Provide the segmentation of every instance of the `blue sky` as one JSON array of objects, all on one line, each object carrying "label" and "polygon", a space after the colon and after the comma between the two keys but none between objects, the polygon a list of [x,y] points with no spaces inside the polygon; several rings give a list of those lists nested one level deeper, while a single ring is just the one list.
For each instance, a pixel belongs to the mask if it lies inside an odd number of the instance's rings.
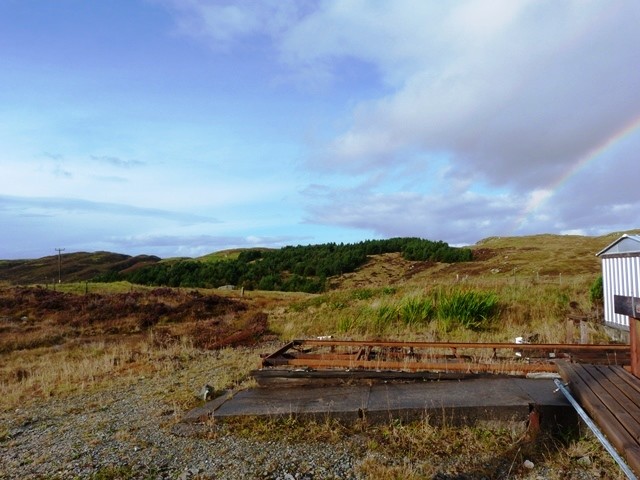
[{"label": "blue sky", "polygon": [[596,235],[640,227],[640,28],[640,4],[636,0],[568,1],[483,0],[467,1],[350,0],[304,1],[112,0],[104,3],[79,0],[3,0],[0,13],[0,258],[31,258],[55,254],[55,249],[155,254],[163,257],[200,255],[227,248],[359,241],[364,239],[410,236],[470,245],[485,237],[545,233]]}]

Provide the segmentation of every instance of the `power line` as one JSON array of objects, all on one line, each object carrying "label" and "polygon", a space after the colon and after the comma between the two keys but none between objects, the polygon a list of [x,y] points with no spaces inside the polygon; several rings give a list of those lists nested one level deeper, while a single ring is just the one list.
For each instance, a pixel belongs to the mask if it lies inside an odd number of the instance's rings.
[{"label": "power line", "polygon": [[55,249],[58,253],[58,267],[59,279],[58,283],[61,283],[61,252],[65,250],[64,248],[55,248]]}]

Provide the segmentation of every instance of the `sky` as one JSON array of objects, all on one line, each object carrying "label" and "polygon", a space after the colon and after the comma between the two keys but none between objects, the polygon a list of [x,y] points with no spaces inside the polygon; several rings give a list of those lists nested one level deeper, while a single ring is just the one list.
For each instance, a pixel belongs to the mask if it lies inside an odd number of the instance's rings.
[{"label": "sky", "polygon": [[275,247],[411,236],[469,246],[487,237],[549,233],[595,235],[640,228],[640,3],[636,0],[235,0],[1,0],[0,13],[0,259],[32,258],[79,251],[195,257],[228,248]]}]

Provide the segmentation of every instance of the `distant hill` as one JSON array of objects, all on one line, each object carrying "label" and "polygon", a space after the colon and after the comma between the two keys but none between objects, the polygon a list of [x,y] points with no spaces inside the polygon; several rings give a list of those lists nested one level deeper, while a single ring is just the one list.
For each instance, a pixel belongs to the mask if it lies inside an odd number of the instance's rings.
[{"label": "distant hill", "polygon": [[237,259],[242,252],[254,251],[266,252],[276,250],[272,248],[258,247],[255,248],[240,248],[223,250],[215,252],[210,253],[200,257],[197,257],[196,260],[209,261],[223,261],[233,259]]},{"label": "distant hill", "polygon": [[[470,276],[549,276],[598,275],[600,271],[600,263],[595,254],[625,233],[640,234],[640,229],[595,237],[574,235],[558,235],[546,234],[512,237],[492,237],[484,239],[469,247],[473,253],[473,261],[454,263],[444,263],[405,260],[400,254],[390,253],[370,256],[369,261],[354,272],[332,277],[328,288],[346,288],[379,285],[392,285],[410,280],[421,281]],[[61,257],[61,276],[63,282],[89,281],[98,276],[104,276],[114,272],[127,274],[156,263],[178,261],[174,259],[162,260],[158,257],[147,255],[132,256],[107,252],[83,253],[64,253]],[[25,260],[0,260],[0,282],[15,284],[50,283],[58,281],[58,255],[53,255],[37,259]],[[241,252],[267,252],[272,249],[258,248],[219,251],[195,259],[204,262],[219,262],[236,259]]]},{"label": "distant hill", "polygon": [[548,279],[569,278],[583,275],[597,277],[601,272],[601,265],[596,253],[620,237],[624,233],[635,234],[639,231],[618,232],[596,237],[587,236],[546,234],[512,237],[488,237],[469,247],[473,253],[473,261],[456,263],[419,262],[409,261],[394,253],[371,257],[368,263],[354,272],[332,278],[330,282],[330,289],[342,289],[390,286],[401,284],[423,284],[431,282],[467,279],[511,277]]},{"label": "distant hill", "polygon": [[[92,253],[79,252],[60,255],[60,275],[63,282],[72,282],[87,281],[99,275],[106,274],[113,271],[124,272],[132,271],[138,268],[159,262],[160,258],[156,256],[144,255],[132,256],[107,252],[96,252]],[[12,284],[57,283],[59,274],[59,259],[58,254],[37,259],[21,260],[0,260],[0,282],[6,282]]]}]

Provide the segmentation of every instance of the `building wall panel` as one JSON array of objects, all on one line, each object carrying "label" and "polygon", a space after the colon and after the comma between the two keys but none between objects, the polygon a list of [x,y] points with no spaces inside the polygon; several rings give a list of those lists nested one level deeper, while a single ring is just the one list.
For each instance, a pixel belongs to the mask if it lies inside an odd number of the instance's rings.
[{"label": "building wall panel", "polygon": [[602,259],[603,275],[603,284],[605,316],[605,322],[612,326],[625,329],[629,328],[629,318],[615,313],[613,301],[614,295],[619,295],[640,297],[640,256],[608,257],[603,255]]}]

